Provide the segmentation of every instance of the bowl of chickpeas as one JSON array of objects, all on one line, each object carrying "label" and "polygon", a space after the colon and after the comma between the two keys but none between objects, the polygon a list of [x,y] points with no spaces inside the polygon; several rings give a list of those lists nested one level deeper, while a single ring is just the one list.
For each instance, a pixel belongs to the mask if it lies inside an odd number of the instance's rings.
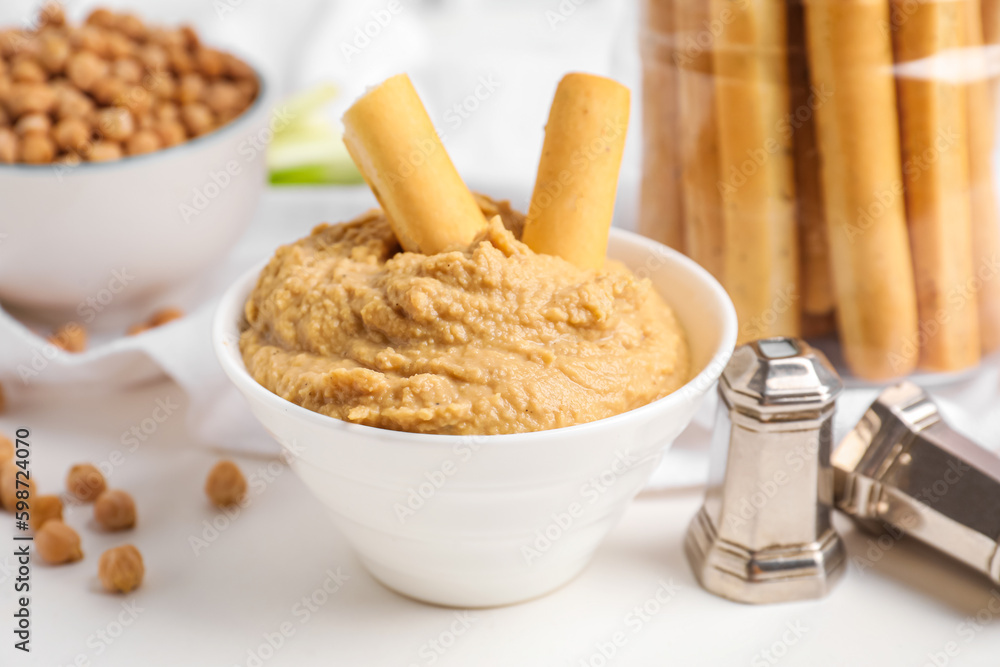
[{"label": "bowl of chickpeas", "polygon": [[48,4],[30,28],[0,28],[0,236],[0,301],[31,307],[55,309],[77,308],[112,282],[119,286],[115,303],[127,303],[196,278],[225,255],[249,223],[265,183],[265,149],[272,132],[261,74],[239,57],[204,45],[191,27],[161,27],[148,25],[135,15],[96,8],[79,24],[69,22],[58,4]]}]

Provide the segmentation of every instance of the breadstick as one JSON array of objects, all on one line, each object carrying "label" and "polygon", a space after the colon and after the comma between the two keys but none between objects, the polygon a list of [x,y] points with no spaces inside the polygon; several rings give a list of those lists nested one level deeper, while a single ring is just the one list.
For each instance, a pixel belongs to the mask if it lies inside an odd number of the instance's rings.
[{"label": "breadstick", "polygon": [[973,223],[974,270],[979,281],[978,297],[981,340],[984,352],[990,353],[1000,348],[1000,276],[997,271],[1000,260],[1000,214],[998,210],[991,156],[995,143],[993,103],[986,73],[986,60],[980,48],[984,45],[980,0],[967,0],[961,4],[965,9],[965,23],[966,45],[979,70],[979,78],[970,82],[967,89],[968,101],[969,175],[970,180]]},{"label": "breadstick", "polygon": [[921,341],[920,367],[933,371],[953,371],[975,365],[981,357],[977,302],[970,298],[954,298],[973,281],[972,221],[969,194],[969,161],[966,130],[967,114],[965,87],[944,71],[940,55],[963,46],[964,10],[958,2],[929,2],[910,6],[910,0],[893,0],[893,11],[909,11],[909,17],[892,32],[896,63],[920,62],[916,76],[901,74],[897,80],[906,207],[913,260]]},{"label": "breadstick", "polygon": [[629,116],[629,92],[627,88],[607,78],[581,73],[570,73],[559,82],[549,114],[537,177],[522,236],[522,241],[536,252],[560,256],[578,267],[600,269],[604,264]]},{"label": "breadstick", "polygon": [[717,185],[720,180],[718,145],[718,130],[714,99],[715,93],[711,50],[704,46],[704,35],[712,17],[706,0],[674,0],[677,46],[674,57],[678,72],[680,132],[679,136],[683,224],[683,234],[687,254],[718,279],[723,279],[723,232],[722,213]]},{"label": "breadstick", "polygon": [[[797,212],[799,224],[800,275],[804,336],[821,334],[809,334],[830,322],[835,303],[820,177],[820,164],[814,116],[815,106],[825,102],[825,93],[813,94],[810,84],[805,38],[804,10],[801,1],[794,0],[788,3],[789,81],[791,107],[789,121],[783,128],[792,134]],[[805,316],[817,316],[810,322]]]},{"label": "breadstick", "polygon": [[[991,46],[996,46],[1000,45],[1000,0],[981,0],[981,10],[984,44]],[[990,85],[994,106],[996,107],[998,103],[998,95],[1000,95],[1000,81],[995,73],[990,72]]]},{"label": "breadstick", "polygon": [[910,252],[905,220],[895,87],[893,79],[891,37],[884,29],[889,23],[889,0],[814,0],[806,5],[806,24],[811,77],[814,87],[832,90],[831,98],[816,109],[817,134],[823,169],[824,199],[842,348],[853,374],[874,381],[907,374],[915,368],[918,354],[916,300]]},{"label": "breadstick", "polygon": [[787,58],[786,6],[782,0],[709,0],[714,14],[726,24],[716,37],[714,56],[721,178],[718,188],[723,209],[724,257],[723,283],[735,304],[740,326],[739,342],[778,335],[798,336],[801,328],[798,288],[798,240],[794,204],[794,181],[790,137],[780,132],[781,123],[787,116],[789,104]]},{"label": "breadstick", "polygon": [[447,154],[424,107],[406,73],[388,79],[358,99],[343,116],[344,142],[352,158],[381,205],[399,242],[405,250],[427,254],[466,248],[486,226],[486,220]]},{"label": "breadstick", "polygon": [[674,18],[673,0],[645,0],[645,27],[640,39],[642,52],[643,158],[639,218],[639,232],[678,250],[684,251],[683,226],[683,202],[681,193],[678,139],[681,131],[679,124],[678,71],[673,62]]}]

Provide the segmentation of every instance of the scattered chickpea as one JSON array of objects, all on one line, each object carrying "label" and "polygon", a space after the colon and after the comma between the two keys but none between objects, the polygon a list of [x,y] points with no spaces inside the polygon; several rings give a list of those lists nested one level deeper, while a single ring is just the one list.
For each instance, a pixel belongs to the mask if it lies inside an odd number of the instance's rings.
[{"label": "scattered chickpea", "polygon": [[72,465],[66,480],[66,487],[68,492],[79,500],[86,502],[94,501],[106,488],[106,483],[104,477],[96,467],[88,463]]},{"label": "scattered chickpea", "polygon": [[52,162],[56,152],[56,148],[54,142],[46,134],[30,133],[21,138],[20,158],[23,162],[31,164],[43,164]]},{"label": "scattered chickpea", "polygon": [[205,484],[205,491],[211,501],[218,507],[225,507],[239,504],[244,498],[247,488],[247,483],[245,478],[237,465],[232,460],[221,460],[210,471]]},{"label": "scattered chickpea", "polygon": [[159,136],[151,130],[143,129],[130,136],[126,143],[126,152],[130,155],[138,155],[153,152],[161,148],[161,142]]},{"label": "scattered chickpea", "polygon": [[70,81],[81,90],[88,91],[101,79],[107,74],[108,64],[96,55],[87,51],[81,51],[70,56],[66,64],[66,74]]},{"label": "scattered chickpea", "polygon": [[[13,457],[0,464],[0,506],[8,512],[14,512],[18,501],[35,497],[35,484],[33,479],[29,478],[25,487],[24,476],[20,476],[21,485],[18,485],[18,473],[21,469]],[[22,497],[18,498],[19,492]]]},{"label": "scattered chickpea", "polygon": [[104,552],[99,559],[98,572],[102,584],[107,591],[114,593],[127,593],[137,588],[142,582],[145,572],[144,564],[141,554],[134,545],[123,545]]},{"label": "scattered chickpea", "polygon": [[96,498],[94,505],[94,518],[106,530],[115,531],[128,529],[134,527],[136,520],[136,510],[134,500],[126,491],[112,489],[105,491]]},{"label": "scattered chickpea", "polygon": [[181,120],[184,125],[192,136],[199,136],[208,132],[215,126],[214,114],[203,104],[195,102],[182,105],[180,111]]},{"label": "scattered chickpea", "polygon": [[[49,342],[67,352],[74,353],[79,353],[85,351],[87,344],[87,336],[86,329],[75,322],[70,322],[57,329],[48,339]],[[29,137],[25,137],[25,144],[29,138],[34,135],[29,135]],[[23,146],[22,150],[27,149]]]},{"label": "scattered chickpea", "polygon": [[92,162],[100,162],[111,161],[119,159],[124,155],[120,144],[112,141],[97,141],[92,144],[89,152],[83,157]]},{"label": "scattered chickpea", "polygon": [[71,116],[60,121],[55,127],[53,131],[53,136],[58,146],[65,151],[82,151],[85,145],[90,141],[91,135],[91,130],[89,125],[79,118]]},{"label": "scattered chickpea", "polygon": [[22,136],[32,133],[39,133],[46,134],[50,132],[51,128],[51,121],[48,115],[36,112],[22,115],[14,126],[15,133]]},{"label": "scattered chickpea", "polygon": [[99,132],[109,139],[116,141],[124,140],[130,136],[134,131],[134,120],[132,115],[129,110],[119,107],[101,109],[97,114],[97,127]]},{"label": "scattered chickpea", "polygon": [[32,499],[30,506],[30,524],[33,531],[38,532],[42,526],[51,520],[62,520],[63,506],[62,501],[58,495],[42,495]]},{"label": "scattered chickpea", "polygon": [[43,524],[34,537],[35,549],[44,561],[50,564],[63,564],[79,560],[83,557],[80,538],[76,531],[58,519],[51,519]]},{"label": "scattered chickpea", "polygon": [[18,140],[14,133],[11,129],[4,127],[0,127],[0,162],[9,164],[16,162],[18,155]]},{"label": "scattered chickpea", "polygon": [[183,311],[177,308],[168,307],[155,312],[150,318],[143,322],[130,326],[126,333],[129,335],[136,335],[150,329],[158,327],[180,318],[184,315]]}]

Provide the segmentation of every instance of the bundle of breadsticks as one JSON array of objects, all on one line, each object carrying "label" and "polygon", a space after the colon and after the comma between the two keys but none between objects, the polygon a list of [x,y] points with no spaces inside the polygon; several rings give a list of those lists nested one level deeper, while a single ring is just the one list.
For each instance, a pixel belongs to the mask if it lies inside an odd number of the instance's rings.
[{"label": "bundle of breadsticks", "polygon": [[984,45],[1000,45],[1000,0],[646,0],[642,34],[644,161],[640,230],[688,254],[719,278],[736,304],[742,341],[774,335],[824,335],[836,328],[846,362],[855,376],[878,381],[918,370],[945,372],[969,368],[1000,347],[1000,218],[992,162],[997,99]]}]

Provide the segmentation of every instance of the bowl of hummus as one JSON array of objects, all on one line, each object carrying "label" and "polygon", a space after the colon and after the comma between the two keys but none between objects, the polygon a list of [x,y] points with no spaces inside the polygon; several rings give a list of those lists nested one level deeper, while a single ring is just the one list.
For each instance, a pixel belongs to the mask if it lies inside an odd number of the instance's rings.
[{"label": "bowl of hummus", "polygon": [[289,453],[292,467],[321,502],[371,574],[388,587],[410,597],[448,606],[481,607],[514,603],[542,595],[575,578],[658,465],[664,452],[687,425],[728,361],[736,341],[736,316],[726,292],[704,269],[674,250],[633,233],[612,229],[607,264],[602,270],[580,269],[559,258],[535,253],[518,240],[522,218],[503,204],[481,200],[491,224],[468,250],[426,255],[401,251],[382,213],[375,209],[346,224],[318,226],[309,237],[278,249],[273,258],[247,272],[224,296],[214,321],[214,345],[222,367],[248,401],[254,415]]}]

